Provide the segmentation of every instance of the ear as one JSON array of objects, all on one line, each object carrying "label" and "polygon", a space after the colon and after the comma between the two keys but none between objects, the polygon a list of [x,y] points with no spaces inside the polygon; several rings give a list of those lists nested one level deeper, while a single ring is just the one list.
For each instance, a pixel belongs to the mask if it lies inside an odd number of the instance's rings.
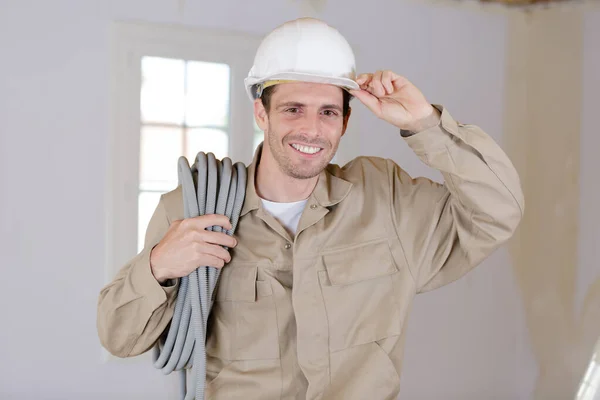
[{"label": "ear", "polygon": [[352,111],[351,107],[348,108],[348,112],[347,114],[344,118],[343,125],[342,133],[341,137],[342,136],[345,134],[348,124],[350,116]]},{"label": "ear", "polygon": [[268,114],[262,103],[261,99],[254,99],[254,114],[255,120],[258,126],[263,132],[267,129],[268,125]]}]

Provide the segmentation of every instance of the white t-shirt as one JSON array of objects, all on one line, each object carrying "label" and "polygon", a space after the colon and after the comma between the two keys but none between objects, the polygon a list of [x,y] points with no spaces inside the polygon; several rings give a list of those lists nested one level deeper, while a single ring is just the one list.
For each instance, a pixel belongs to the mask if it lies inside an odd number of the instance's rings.
[{"label": "white t-shirt", "polygon": [[268,212],[289,232],[292,237],[294,237],[296,232],[299,221],[307,201],[308,200],[297,201],[299,202],[284,203],[272,202],[261,198],[264,209]]}]

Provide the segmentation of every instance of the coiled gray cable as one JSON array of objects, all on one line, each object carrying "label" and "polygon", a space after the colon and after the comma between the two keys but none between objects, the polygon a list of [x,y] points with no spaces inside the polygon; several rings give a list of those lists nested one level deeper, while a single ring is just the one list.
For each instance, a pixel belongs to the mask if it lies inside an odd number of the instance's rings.
[{"label": "coiled gray cable", "polygon": [[[220,269],[200,265],[196,270],[189,275],[180,279],[180,285],[174,313],[166,339],[162,338],[154,348],[154,366],[165,374],[169,374],[175,370],[180,371],[181,377],[181,393],[184,400],[204,400],[204,394],[206,375],[206,345],[208,317],[213,304],[213,294],[220,275]],[[231,236],[236,229],[245,196],[246,182],[246,166],[240,162],[233,164],[229,158],[225,158],[221,161],[217,160],[213,154],[200,152],[196,157],[195,162],[191,167],[185,157],[178,159],[178,175],[179,183],[182,187],[184,214],[185,219],[202,215],[219,214],[227,216],[230,220],[233,229],[224,231]],[[192,386],[196,391],[187,391],[186,369],[192,368]],[[211,231],[224,232],[223,228],[219,226],[206,228]]]}]

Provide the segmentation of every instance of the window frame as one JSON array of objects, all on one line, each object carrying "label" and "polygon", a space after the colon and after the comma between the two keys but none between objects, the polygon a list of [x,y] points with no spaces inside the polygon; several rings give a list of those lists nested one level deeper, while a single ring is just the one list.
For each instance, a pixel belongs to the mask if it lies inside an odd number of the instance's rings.
[{"label": "window frame", "polygon": [[179,26],[132,22],[114,22],[111,31],[111,43],[110,130],[106,161],[107,172],[105,186],[105,283],[110,282],[125,263],[137,254],[139,173],[141,120],[140,109],[141,77],[141,59],[145,56],[150,56],[202,61],[229,64],[231,74],[230,91],[229,158],[249,164],[252,160],[253,138],[253,106],[243,87],[243,81],[251,67],[255,52],[260,43],[260,38],[244,33]]}]

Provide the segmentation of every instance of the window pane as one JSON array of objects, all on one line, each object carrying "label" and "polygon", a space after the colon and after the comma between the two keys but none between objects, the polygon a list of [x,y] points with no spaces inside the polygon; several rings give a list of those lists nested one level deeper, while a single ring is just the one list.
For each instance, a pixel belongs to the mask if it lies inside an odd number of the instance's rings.
[{"label": "window pane", "polygon": [[151,122],[172,123],[181,124],[183,121],[184,109],[185,62],[181,60],[152,57],[143,57],[142,62],[141,116],[143,122]]},{"label": "window pane", "polygon": [[230,76],[230,69],[228,65],[224,64],[190,61],[187,67],[187,90],[186,113],[186,124],[189,126],[213,126],[226,128],[228,124],[229,112]]},{"label": "window pane", "polygon": [[144,241],[148,223],[158,204],[162,192],[140,192],[138,198],[138,253],[144,248]]},{"label": "window pane", "polygon": [[189,129],[187,136],[187,147],[186,156],[191,165],[194,161],[197,153],[201,151],[205,153],[214,152],[216,159],[222,159],[228,156],[228,136],[226,132],[216,129]]},{"label": "window pane", "polygon": [[141,133],[140,176],[140,187],[143,189],[161,190],[166,191],[175,188],[177,184],[177,160],[182,154],[183,145],[182,140],[182,129],[178,128],[172,128],[144,126]]}]

